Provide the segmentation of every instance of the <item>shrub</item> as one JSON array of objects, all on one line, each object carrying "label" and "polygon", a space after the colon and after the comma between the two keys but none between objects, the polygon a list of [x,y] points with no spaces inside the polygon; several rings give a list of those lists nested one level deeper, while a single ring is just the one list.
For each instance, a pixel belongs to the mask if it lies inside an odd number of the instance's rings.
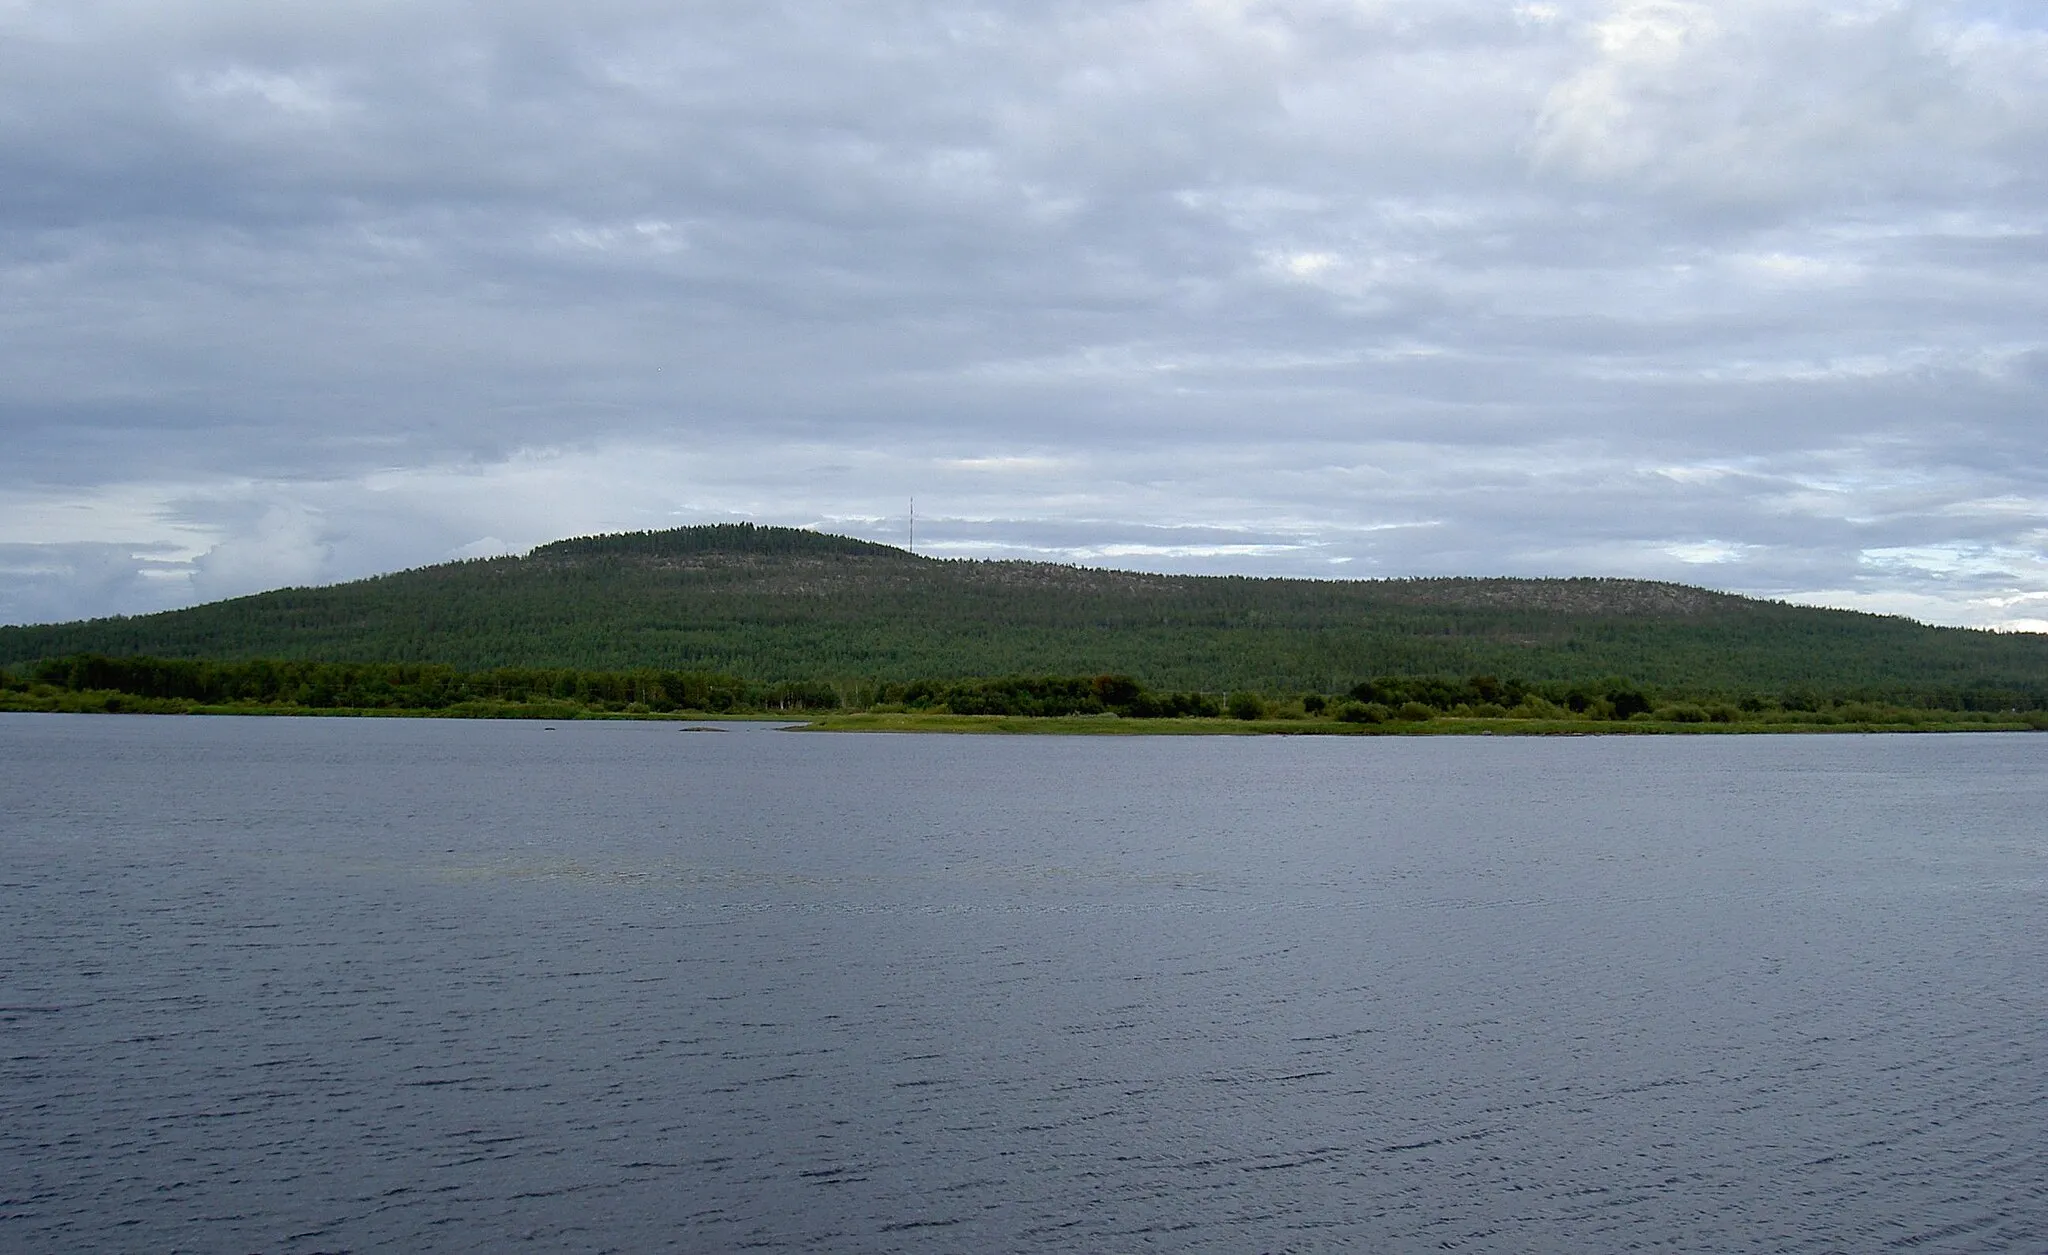
[{"label": "shrub", "polygon": [[1647,695],[1632,687],[1622,686],[1609,691],[1608,697],[1615,719],[1626,719],[1636,714],[1650,712],[1653,706]]},{"label": "shrub", "polygon": [[1236,719],[1248,721],[1260,719],[1266,714],[1266,704],[1258,694],[1247,691],[1239,691],[1229,694],[1226,700],[1225,709],[1229,716]]},{"label": "shrub", "polygon": [[1129,706],[1138,700],[1144,691],[1134,678],[1116,673],[1096,676],[1092,682],[1093,691],[1103,706],[1112,708]]},{"label": "shrub", "polygon": [[1659,709],[1654,712],[1654,717],[1662,721],[1682,723],[1704,723],[1709,721],[1709,713],[1705,708],[1692,704],[1676,704]]},{"label": "shrub", "polygon": [[1305,712],[1312,715],[1325,713],[1328,705],[1327,699],[1321,694],[1308,694],[1302,698],[1302,705]]},{"label": "shrub", "polygon": [[1410,722],[1425,722],[1434,718],[1437,712],[1431,707],[1416,701],[1402,703],[1397,713],[1400,720]]},{"label": "shrub", "polygon": [[1343,722],[1361,724],[1377,724],[1385,722],[1392,717],[1392,712],[1382,703],[1363,703],[1355,701],[1345,701],[1336,708],[1335,718]]}]

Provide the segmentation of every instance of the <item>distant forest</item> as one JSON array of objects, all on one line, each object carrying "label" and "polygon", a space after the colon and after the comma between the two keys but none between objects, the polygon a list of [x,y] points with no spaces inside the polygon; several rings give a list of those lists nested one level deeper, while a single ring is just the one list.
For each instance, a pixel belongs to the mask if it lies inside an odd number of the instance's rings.
[{"label": "distant forest", "polygon": [[1225,695],[1150,690],[1129,675],[1027,676],[837,686],[821,682],[754,683],[729,675],[644,669],[622,672],[512,667],[466,672],[446,665],[259,660],[232,662],[82,655],[41,661],[20,675],[0,670],[0,710],[132,713],[392,714],[545,719],[833,714],[1031,717],[1112,716],[1121,719],[1296,724],[1275,730],[1342,730],[1340,725],[1390,725],[1388,730],[1413,729],[1447,717],[1461,725],[1530,731],[1593,730],[1587,725],[1744,725],[1750,730],[1848,725],[1872,728],[2048,727],[2048,693],[1973,689],[1948,707],[1933,699],[1901,703],[1799,691],[1696,702],[1617,678],[1601,682],[1533,682],[1497,677],[1382,676],[1358,682],[1343,694],[1268,695],[1242,689]]},{"label": "distant forest", "polygon": [[[1127,677],[1147,694],[1345,697],[1374,678],[1461,686],[1491,675],[1565,700],[1573,691],[1627,683],[1672,700],[1877,701],[1950,709],[2039,709],[2048,690],[2048,637],[1932,627],[1894,618],[1765,602],[1673,584],[1607,579],[1433,579],[1338,581],[1159,575],[1033,563],[936,560],[848,537],[739,524],[577,539],[540,547],[528,556],[450,563],[330,587],[281,590],[157,615],[0,629],[0,662],[20,684],[51,659],[146,657],[171,661],[353,664],[369,684],[466,686],[548,671],[550,692],[564,674],[681,677],[745,694],[743,705],[797,700],[874,701],[884,689],[951,688],[1018,677]],[[664,687],[658,699],[699,707]]]}]

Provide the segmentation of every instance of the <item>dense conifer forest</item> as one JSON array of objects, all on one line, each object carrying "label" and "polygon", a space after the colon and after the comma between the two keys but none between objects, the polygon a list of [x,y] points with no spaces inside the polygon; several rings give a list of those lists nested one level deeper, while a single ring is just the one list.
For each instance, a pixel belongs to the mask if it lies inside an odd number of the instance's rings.
[{"label": "dense conifer forest", "polygon": [[[1667,583],[1598,579],[1427,579],[1336,581],[1159,575],[1043,564],[929,559],[879,544],[804,530],[736,524],[585,538],[546,545],[525,556],[451,563],[328,587],[282,590],[155,615],[0,629],[0,662],[18,688],[53,660],[148,658],[304,670],[292,691],[321,695],[318,663],[356,665],[356,678],[327,684],[336,695],[365,684],[449,695],[443,705],[580,689],[602,703],[704,709],[881,703],[1003,710],[971,695],[1007,677],[1125,677],[1151,700],[1220,701],[1232,692],[1291,699],[1314,694],[1394,711],[1406,703],[1500,707],[1529,693],[1553,704],[1614,702],[1614,693],[1639,689],[1667,702],[1766,701],[1791,710],[1850,700],[1958,710],[2029,710],[2048,705],[2048,637],[1932,627],[1896,618],[1784,605]],[[732,693],[724,708],[702,695]]]}]

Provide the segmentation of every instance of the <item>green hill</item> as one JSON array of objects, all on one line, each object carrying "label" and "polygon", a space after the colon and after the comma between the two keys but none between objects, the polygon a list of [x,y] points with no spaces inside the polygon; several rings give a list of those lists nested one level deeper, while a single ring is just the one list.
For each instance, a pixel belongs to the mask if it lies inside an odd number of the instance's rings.
[{"label": "green hill", "polygon": [[721,672],[753,681],[894,681],[1016,674],[1126,673],[1162,690],[1340,691],[1365,676],[1492,673],[1548,682],[1619,676],[1677,691],[1935,693],[2048,691],[2048,637],[1932,627],[1897,618],[1785,605],[1667,583],[1603,579],[1420,579],[1348,581],[1161,575],[1033,563],[935,560],[878,544],[803,530],[728,524],[560,541],[527,555],[438,565],[329,587],[285,589],[161,614],[0,629],[0,667],[84,652],[176,658],[437,662],[468,669],[509,666]]}]

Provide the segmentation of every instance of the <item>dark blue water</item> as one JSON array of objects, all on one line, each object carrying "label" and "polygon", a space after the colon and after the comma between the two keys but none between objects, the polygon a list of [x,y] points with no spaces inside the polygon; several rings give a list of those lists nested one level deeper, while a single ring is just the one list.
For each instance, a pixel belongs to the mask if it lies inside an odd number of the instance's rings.
[{"label": "dark blue water", "polygon": [[1025,739],[681,732],[672,725],[0,716],[0,1250],[23,1251],[907,1250],[2037,1251],[2048,1243],[2048,736],[1521,739]]}]

